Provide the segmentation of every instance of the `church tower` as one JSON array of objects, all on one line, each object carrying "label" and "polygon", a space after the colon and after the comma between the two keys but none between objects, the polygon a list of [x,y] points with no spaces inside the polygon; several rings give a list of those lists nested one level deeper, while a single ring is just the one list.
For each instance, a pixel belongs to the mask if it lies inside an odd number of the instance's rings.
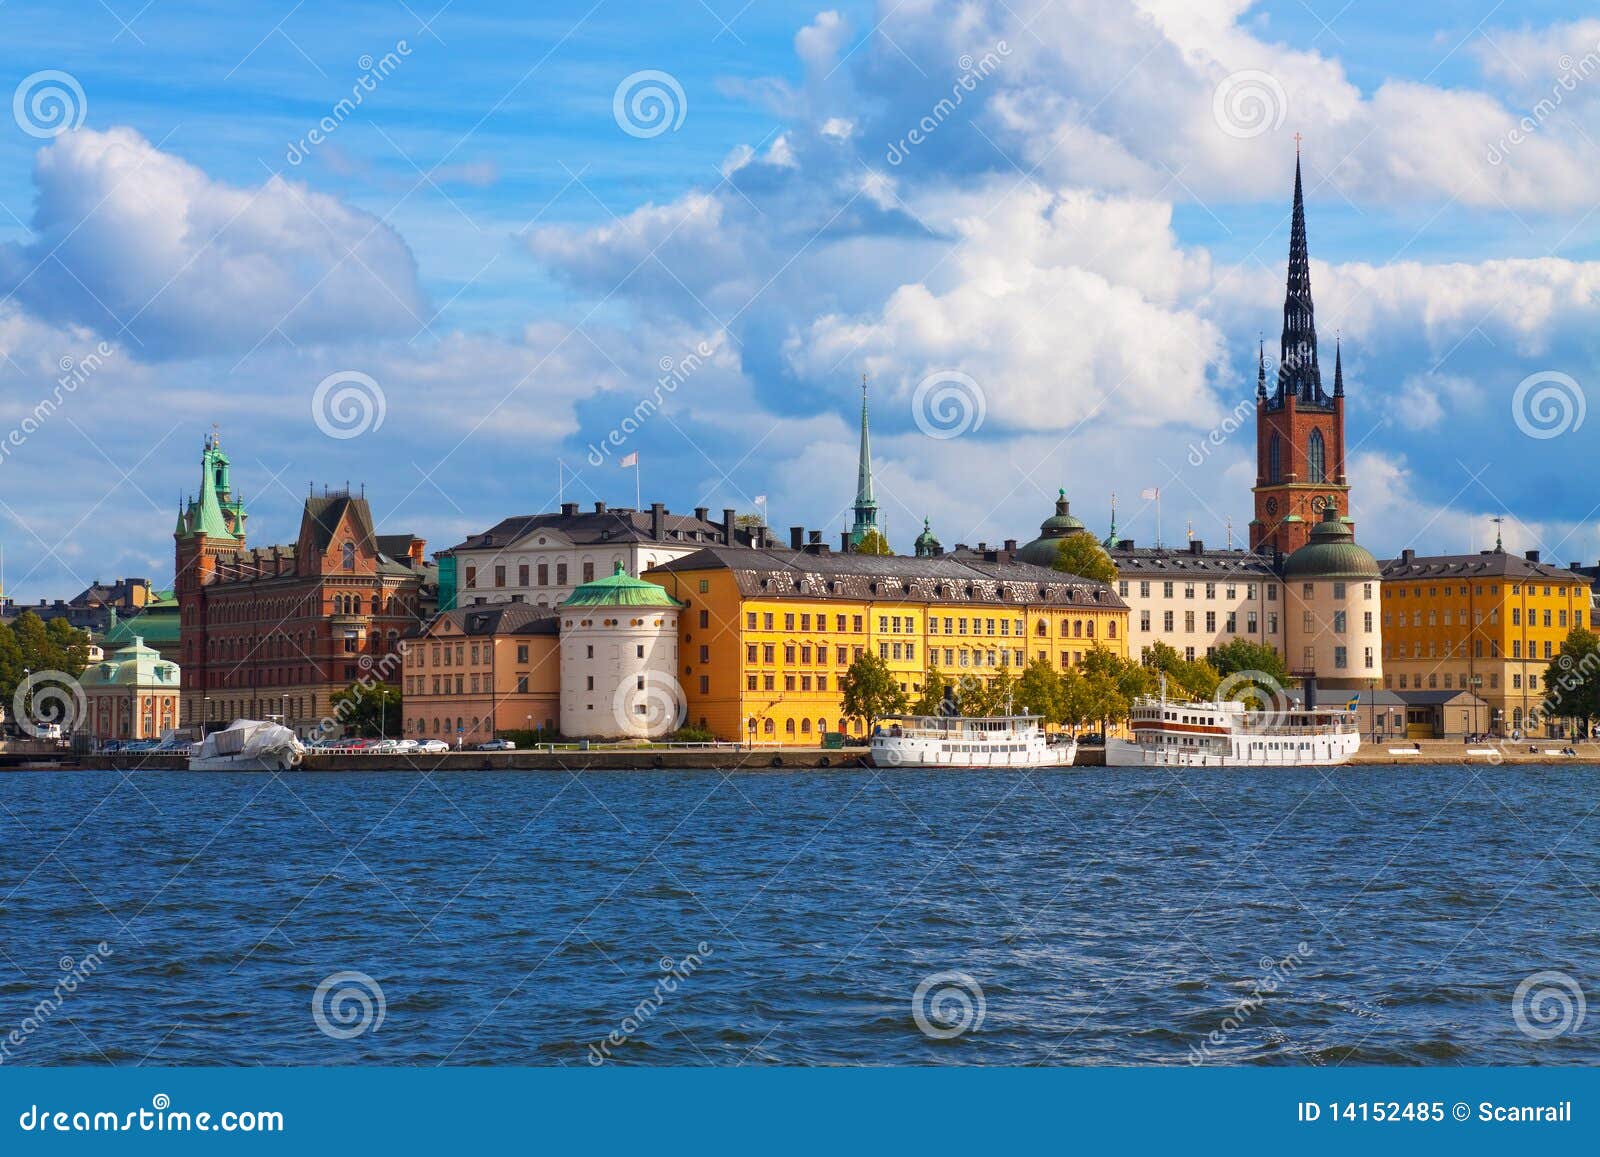
[{"label": "church tower", "polygon": [[851,547],[859,547],[863,539],[869,531],[878,531],[878,507],[874,497],[868,424],[867,379],[863,374],[861,386],[862,392],[861,422],[858,467],[858,489],[853,507],[854,521],[850,535]]},{"label": "church tower", "polygon": [[220,436],[214,431],[206,436],[202,456],[202,476],[199,496],[180,509],[174,533],[175,545],[174,593],[180,609],[180,666],[184,673],[182,694],[184,723],[200,720],[199,706],[209,688],[204,648],[208,621],[204,587],[215,577],[218,558],[244,550],[246,511],[231,489],[229,460],[220,447]]},{"label": "church tower", "polygon": [[1279,363],[1274,386],[1267,388],[1264,348],[1258,349],[1257,415],[1258,478],[1253,490],[1255,515],[1250,527],[1251,549],[1262,552],[1282,551],[1286,556],[1305,544],[1329,507],[1348,524],[1348,486],[1345,461],[1344,392],[1341,357],[1337,350],[1332,394],[1325,391],[1320,370],[1311,291],[1300,160],[1297,145],[1289,260]]}]

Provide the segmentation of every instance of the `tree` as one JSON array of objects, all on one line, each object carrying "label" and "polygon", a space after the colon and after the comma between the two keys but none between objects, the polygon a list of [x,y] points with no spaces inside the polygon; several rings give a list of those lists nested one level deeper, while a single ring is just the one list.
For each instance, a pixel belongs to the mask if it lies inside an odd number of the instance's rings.
[{"label": "tree", "polygon": [[946,698],[954,684],[935,666],[930,666],[925,673],[922,692],[910,710],[917,714],[927,716],[941,715],[947,713]]},{"label": "tree", "polygon": [[1118,577],[1118,572],[1112,560],[1090,533],[1074,533],[1066,536],[1059,541],[1052,569],[1107,584],[1114,582]]},{"label": "tree", "polygon": [[1217,670],[1204,660],[1187,660],[1169,645],[1159,641],[1149,647],[1143,658],[1144,665],[1158,676],[1166,674],[1170,693],[1175,691],[1179,696],[1194,700],[1209,700],[1216,694],[1220,678]]},{"label": "tree", "polygon": [[1284,660],[1276,648],[1269,644],[1253,642],[1244,638],[1237,638],[1214,650],[1209,660],[1223,679],[1236,675],[1248,676],[1235,681],[1235,699],[1245,694],[1250,686],[1257,686],[1270,694],[1287,687],[1289,676]]},{"label": "tree", "polygon": [[1046,659],[1036,658],[1026,666],[1016,685],[1015,702],[1017,709],[1040,717],[1049,723],[1062,723],[1064,716],[1064,689],[1062,677]]},{"label": "tree", "polygon": [[24,665],[21,649],[9,625],[0,622],[0,713],[9,712],[18,686],[22,679]]},{"label": "tree", "polygon": [[1572,630],[1562,644],[1558,654],[1547,667],[1544,677],[1545,696],[1544,711],[1549,716],[1572,719],[1581,729],[1580,735],[1587,737],[1594,720],[1600,719],[1600,636],[1585,628],[1579,627]]},{"label": "tree", "polygon": [[90,637],[85,631],[72,627],[66,619],[58,617],[50,620],[45,626],[45,633],[49,648],[52,669],[62,671],[76,679],[87,665]]},{"label": "tree", "polygon": [[992,716],[1013,714],[1016,682],[1008,669],[1002,668],[998,674],[980,683],[981,691],[982,714]]},{"label": "tree", "polygon": [[881,532],[875,529],[869,529],[862,537],[861,541],[853,547],[854,553],[865,555],[882,556],[892,556],[894,552]]},{"label": "tree", "polygon": [[333,720],[342,724],[346,733],[362,737],[400,736],[402,728],[402,697],[400,689],[392,684],[377,682],[367,684],[357,681],[332,696]]},{"label": "tree", "polygon": [[1098,645],[1085,655],[1082,665],[1084,709],[1087,718],[1099,721],[1103,731],[1111,723],[1126,720],[1134,698],[1150,695],[1156,682],[1151,670],[1137,661],[1125,658]]},{"label": "tree", "polygon": [[839,683],[844,716],[864,720],[869,735],[881,717],[908,713],[907,697],[896,676],[881,657],[865,651],[854,659]]}]

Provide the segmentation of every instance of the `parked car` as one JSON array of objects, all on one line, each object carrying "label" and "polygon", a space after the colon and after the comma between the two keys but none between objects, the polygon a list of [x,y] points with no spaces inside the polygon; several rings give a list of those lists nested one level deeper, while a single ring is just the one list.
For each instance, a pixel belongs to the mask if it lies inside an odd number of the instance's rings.
[{"label": "parked car", "polygon": [[431,754],[448,753],[451,746],[443,740],[434,738],[422,741],[418,746],[418,752]]},{"label": "parked car", "polygon": [[493,739],[477,745],[477,749],[481,751],[513,751],[517,749],[514,742],[508,739]]},{"label": "parked car", "polygon": [[396,753],[409,753],[416,752],[419,747],[418,741],[411,739],[399,739],[392,742],[393,746],[389,749]]},{"label": "parked car", "polygon": [[1077,735],[1077,743],[1082,746],[1104,746],[1105,740],[1103,734],[1092,732],[1088,732]]}]

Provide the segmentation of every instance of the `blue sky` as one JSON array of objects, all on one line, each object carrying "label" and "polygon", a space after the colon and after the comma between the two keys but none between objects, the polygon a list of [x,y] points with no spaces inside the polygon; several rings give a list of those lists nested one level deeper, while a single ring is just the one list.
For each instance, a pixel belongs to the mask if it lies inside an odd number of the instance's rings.
[{"label": "blue sky", "polygon": [[[1252,388],[1257,333],[1273,348],[1280,323],[1295,132],[1303,134],[1314,289],[1328,373],[1335,331],[1344,334],[1357,536],[1378,553],[1486,547],[1492,514],[1508,514],[1507,545],[1567,561],[1600,556],[1586,416],[1600,322],[1600,25],[1572,4],[1381,4],[1059,0],[813,4],[699,0],[667,5],[426,3],[338,5],[50,4],[0,3],[0,92],[18,96],[0,123],[0,370],[0,509],[8,595],[31,601],[127,573],[170,578],[173,509],[196,482],[201,437],[219,423],[260,544],[292,539],[307,483],[365,483],[381,525],[445,546],[508,515],[552,507],[562,459],[567,500],[631,503],[634,478],[587,449],[628,425],[615,454],[640,452],[646,502],[748,509],[764,493],[774,523],[837,531],[849,520],[859,375],[871,374],[879,495],[893,543],[904,550],[926,515],[945,544],[1030,537],[1059,486],[1096,527],[1118,492],[1120,528],[1148,541],[1156,513],[1137,493],[1161,485],[1166,537],[1245,535],[1254,430],[1227,417]],[[626,78],[661,73],[674,127],[628,123]],[[317,411],[318,384],[338,374],[373,401],[342,418]],[[51,86],[66,92],[68,131],[28,101]],[[956,437],[927,406],[952,385]],[[891,148],[927,117],[933,129],[895,160]],[[62,364],[95,366],[63,391]],[[336,110],[366,75],[358,108]]]}]

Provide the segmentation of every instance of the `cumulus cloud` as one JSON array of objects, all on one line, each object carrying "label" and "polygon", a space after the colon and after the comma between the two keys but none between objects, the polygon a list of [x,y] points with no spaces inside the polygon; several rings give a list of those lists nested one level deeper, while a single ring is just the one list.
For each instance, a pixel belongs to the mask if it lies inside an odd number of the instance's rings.
[{"label": "cumulus cloud", "polygon": [[255,189],[228,185],[155,146],[129,128],[65,133],[39,152],[33,172],[37,193],[32,240],[0,247],[0,285],[40,317],[92,326],[156,357],[249,349],[269,340],[311,344],[377,334],[411,335],[430,317],[409,248],[392,228],[334,198],[274,175]]}]

